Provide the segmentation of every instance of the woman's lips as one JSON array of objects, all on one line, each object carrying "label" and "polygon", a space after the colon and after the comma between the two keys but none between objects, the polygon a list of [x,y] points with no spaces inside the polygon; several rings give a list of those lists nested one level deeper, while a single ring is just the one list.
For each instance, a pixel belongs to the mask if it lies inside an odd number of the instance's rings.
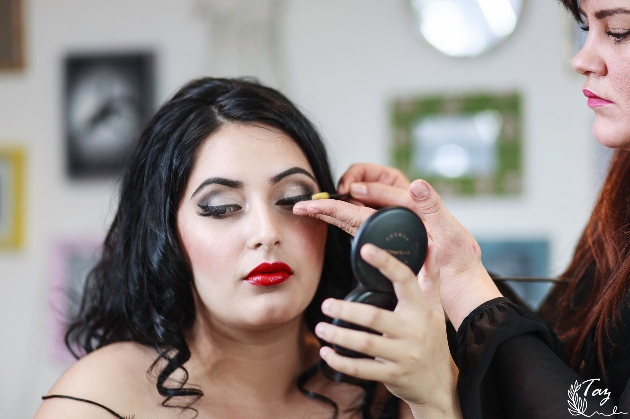
[{"label": "woman's lips", "polygon": [[293,273],[293,272],[289,265],[282,262],[277,261],[270,263],[262,263],[255,268],[245,277],[245,281],[253,285],[260,286],[267,286],[276,285],[285,282]]},{"label": "woman's lips", "polygon": [[583,89],[583,94],[588,98],[587,105],[590,107],[598,107],[614,103],[598,96],[586,89]]}]

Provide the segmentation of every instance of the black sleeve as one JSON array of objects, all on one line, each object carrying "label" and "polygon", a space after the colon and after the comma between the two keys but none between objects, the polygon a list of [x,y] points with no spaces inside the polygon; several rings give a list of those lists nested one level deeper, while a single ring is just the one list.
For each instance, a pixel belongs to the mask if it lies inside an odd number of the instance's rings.
[{"label": "black sleeve", "polygon": [[630,398],[630,384],[619,400],[611,398],[600,406],[605,396],[592,393],[596,390],[605,391],[605,384],[595,381],[588,385],[568,364],[563,346],[553,330],[537,316],[528,310],[512,303],[506,298],[497,298],[483,304],[467,316],[457,332],[457,362],[459,369],[458,392],[464,418],[526,418],[530,419],[545,418],[572,418],[583,413],[589,415],[596,411],[606,414],[617,412],[629,412]]}]

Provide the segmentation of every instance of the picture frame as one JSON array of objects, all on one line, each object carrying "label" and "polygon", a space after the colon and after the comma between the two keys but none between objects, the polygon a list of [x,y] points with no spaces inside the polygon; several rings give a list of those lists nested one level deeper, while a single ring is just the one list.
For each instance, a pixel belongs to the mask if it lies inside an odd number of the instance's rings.
[{"label": "picture frame", "polygon": [[68,55],[65,60],[65,100],[66,166],[68,175],[72,178],[80,178],[100,176],[111,176],[119,174],[129,156],[153,110],[154,104],[154,57],[150,51],[89,54],[77,53]]},{"label": "picture frame", "polygon": [[0,70],[18,70],[24,68],[23,24],[23,0],[0,0]]},{"label": "picture frame", "polygon": [[399,169],[410,179],[422,178],[427,180],[443,195],[477,196],[484,195],[519,195],[522,191],[523,185],[521,98],[517,92],[498,93],[487,92],[456,95],[437,95],[398,99],[393,102],[391,109],[391,121],[393,137],[391,148],[391,164]]},{"label": "picture frame", "polygon": [[[499,277],[510,278],[524,277],[529,278],[547,278],[549,274],[549,261],[550,247],[547,239],[513,239],[477,239],[481,252],[483,265],[490,273]],[[504,281],[530,309],[536,310],[541,304],[553,285],[551,281],[539,281]]]},{"label": "picture frame", "polygon": [[23,245],[24,239],[24,226],[25,210],[24,201],[25,153],[23,149],[17,146],[13,147],[5,146],[0,145],[0,250],[17,250]]},{"label": "picture frame", "polygon": [[49,353],[52,360],[56,363],[66,365],[74,361],[74,357],[65,344],[64,337],[70,321],[78,311],[80,301],[87,276],[98,260],[101,252],[102,242],[96,239],[84,238],[66,239],[55,239],[51,248],[51,255],[49,289],[49,314],[48,318],[49,328]]}]

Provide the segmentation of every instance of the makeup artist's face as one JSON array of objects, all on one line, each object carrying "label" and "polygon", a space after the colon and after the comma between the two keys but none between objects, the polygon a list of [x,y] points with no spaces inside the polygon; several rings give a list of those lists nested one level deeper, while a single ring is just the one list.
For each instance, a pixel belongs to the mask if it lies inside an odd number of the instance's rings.
[{"label": "makeup artist's face", "polygon": [[314,296],[321,275],[327,229],[327,225],[318,220],[292,215],[293,197],[313,194],[319,190],[309,163],[297,144],[286,134],[276,129],[263,126],[229,124],[209,137],[198,151],[195,163],[178,209],[178,229],[181,243],[192,267],[198,314],[211,321],[234,327],[254,330],[279,325],[298,318]]},{"label": "makeup artist's face", "polygon": [[573,59],[572,66],[579,73],[586,76],[584,87],[584,93],[588,98],[588,104],[595,112],[596,117],[593,128],[594,135],[600,143],[610,147],[630,149],[630,3],[626,0],[582,0],[581,7],[584,17],[585,25],[588,29],[588,35],[584,46]]}]

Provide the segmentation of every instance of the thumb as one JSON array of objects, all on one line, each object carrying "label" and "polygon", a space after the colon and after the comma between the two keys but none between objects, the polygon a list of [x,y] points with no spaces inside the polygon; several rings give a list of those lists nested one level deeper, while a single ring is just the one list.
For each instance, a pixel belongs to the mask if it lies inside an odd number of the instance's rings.
[{"label": "thumb", "polygon": [[413,182],[410,186],[409,193],[416,211],[424,223],[431,238],[440,246],[444,241],[448,241],[448,237],[454,230],[456,231],[462,228],[458,221],[454,218],[446,208],[438,194],[428,182],[420,179]]}]

